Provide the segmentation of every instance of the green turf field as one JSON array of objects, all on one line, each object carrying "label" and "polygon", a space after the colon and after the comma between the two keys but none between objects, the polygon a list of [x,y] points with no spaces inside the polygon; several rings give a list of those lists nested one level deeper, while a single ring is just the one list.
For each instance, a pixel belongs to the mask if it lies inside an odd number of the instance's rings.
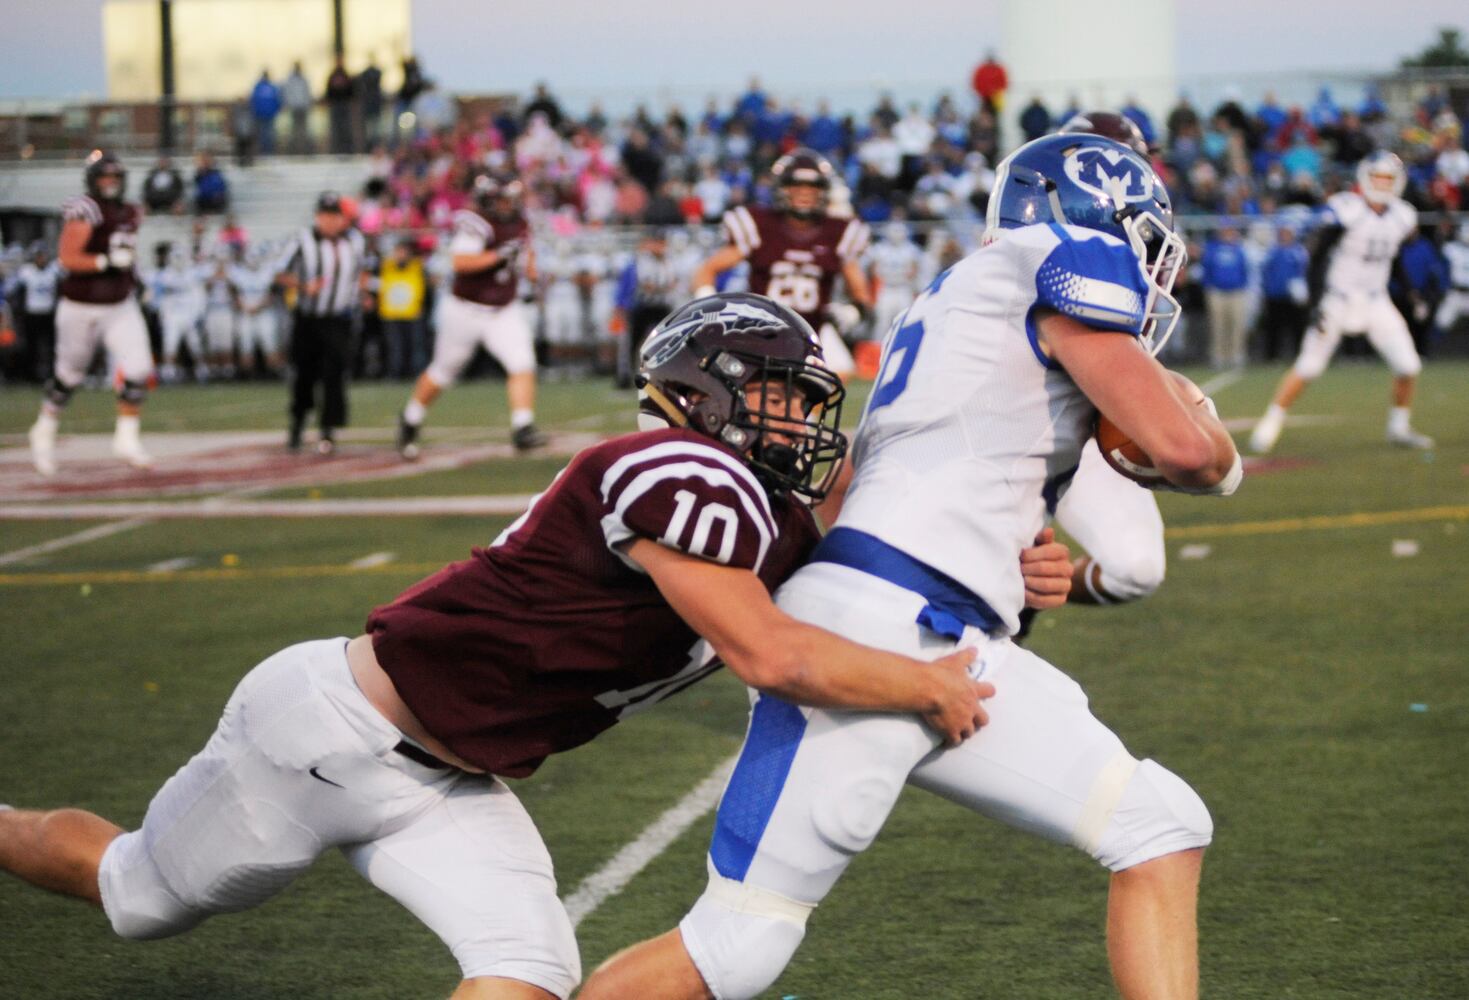
[{"label": "green turf field", "polygon": [[[1289,467],[1252,476],[1232,500],[1161,497],[1169,529],[1169,580],[1152,600],[1119,609],[1071,608],[1041,616],[1031,647],[1072,674],[1137,756],[1153,756],[1188,779],[1208,801],[1217,824],[1200,902],[1204,994],[1211,997],[1406,1000],[1469,997],[1469,502],[1469,364],[1439,362],[1426,369],[1414,422],[1440,442],[1431,456],[1389,449],[1382,441],[1388,376],[1378,364],[1337,364],[1294,411],[1331,420],[1287,429],[1276,453]],[[296,640],[357,632],[367,612],[431,568],[493,538],[509,517],[161,520],[0,568],[0,801],[26,806],[81,805],[128,825],[140,820],[151,793],[206,740],[233,685],[260,658]],[[919,792],[907,792],[882,835],[812,918],[806,943],[770,998],[1083,998],[1111,996],[1102,935],[1106,874],[1075,852],[1030,839]],[[89,909],[0,878],[0,998],[394,998],[446,996],[458,977],[450,956],[430,933],[331,854],[294,886],[256,912],[216,918],[186,936],[151,944],[118,941]],[[719,676],[514,785],[547,839],[564,896],[738,749],[747,701],[737,683]],[[702,889],[711,817],[706,816],[578,928],[588,971],[615,949],[672,926]],[[531,457],[390,481],[281,490],[279,497],[395,497],[534,492],[562,462]],[[148,405],[144,431],[280,427],[283,388],[220,386],[159,391]],[[591,383],[544,386],[541,417],[550,430],[608,432],[632,427],[630,396]],[[433,413],[427,434],[504,440],[504,396],[497,383],[476,383],[450,393]],[[1215,396],[1225,418],[1257,416],[1280,372],[1259,368]],[[0,557],[99,523],[0,520]],[[355,423],[388,434],[403,387],[354,388]],[[10,389],[0,395],[0,441],[18,445],[37,400]],[[62,431],[107,431],[108,398],[82,393]],[[136,579],[145,566],[187,557],[190,567]],[[381,551],[395,561],[355,571],[350,562]],[[1394,555],[1394,543],[1416,542],[1416,555]]]}]

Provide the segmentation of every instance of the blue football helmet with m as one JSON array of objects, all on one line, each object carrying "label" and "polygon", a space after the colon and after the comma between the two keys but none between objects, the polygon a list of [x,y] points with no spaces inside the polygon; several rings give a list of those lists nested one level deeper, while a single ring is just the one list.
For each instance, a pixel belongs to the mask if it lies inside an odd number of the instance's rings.
[{"label": "blue football helmet with m", "polygon": [[1095,134],[1056,134],[1033,140],[1015,151],[999,164],[987,211],[986,242],[998,237],[998,230],[1055,223],[1094,229],[1119,239],[1136,253],[1149,289],[1141,341],[1155,355],[1173,332],[1181,312],[1171,290],[1188,257],[1184,241],[1174,230],[1174,216],[1167,188],[1147,160],[1124,144]]}]

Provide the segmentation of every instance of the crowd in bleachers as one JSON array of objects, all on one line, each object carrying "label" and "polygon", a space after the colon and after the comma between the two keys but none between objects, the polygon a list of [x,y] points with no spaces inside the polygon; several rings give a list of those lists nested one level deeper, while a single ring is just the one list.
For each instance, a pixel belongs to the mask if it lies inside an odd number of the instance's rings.
[{"label": "crowd in bleachers", "polygon": [[[369,150],[370,178],[354,199],[355,224],[366,235],[380,286],[384,261],[396,282],[414,281],[417,316],[382,315],[386,298],[374,291],[365,298],[358,374],[411,377],[431,346],[436,288],[448,272],[442,237],[455,210],[467,206],[474,177],[483,171],[518,177],[541,254],[542,274],[531,288],[542,306],[541,331],[560,330],[547,357],[605,363],[617,325],[616,288],[640,237],[640,226],[675,230],[670,253],[689,271],[720,239],[714,226],[729,206],[769,200],[768,168],[778,156],[801,144],[829,157],[841,181],[834,203],[873,223],[905,223],[889,239],[910,241],[924,262],[944,264],[976,246],[997,160],[1014,145],[1058,127],[1080,108],[1051,109],[1035,97],[1021,109],[1016,135],[1002,135],[995,94],[961,98],[941,93],[927,108],[882,96],[863,114],[780,101],[753,79],[743,94],[690,115],[673,106],[656,118],[645,106],[615,120],[594,103],[582,115],[568,112],[544,84],[519,107],[462,117],[414,64],[405,67],[405,88],[390,102],[382,96],[380,79],[337,81],[341,109],[331,148]],[[1454,240],[1454,226],[1437,214],[1469,208],[1469,158],[1461,122],[1440,91],[1432,88],[1407,119],[1394,118],[1371,87],[1355,102],[1339,101],[1324,87],[1310,107],[1281,106],[1269,93],[1251,110],[1236,93],[1205,112],[1184,98],[1158,123],[1132,100],[1121,109],[1147,138],[1191,243],[1192,272],[1181,293],[1190,317],[1172,350],[1222,366],[1238,364],[1249,346],[1209,351],[1199,331],[1205,314],[1218,326],[1217,303],[1227,302],[1259,331],[1251,356],[1289,356],[1307,320],[1302,303],[1305,234],[1325,197],[1352,184],[1355,163],[1374,149],[1394,149],[1408,166],[1408,199],[1426,213],[1424,232],[1406,254],[1397,290],[1426,354],[1444,331],[1432,321],[1451,283],[1441,247]],[[172,247],[218,316],[232,308],[242,329],[239,289],[228,286],[228,268],[269,267],[270,247],[251,247],[244,229],[229,215],[217,229],[198,223],[191,247]],[[208,155],[197,158],[192,186],[165,161],[146,177],[140,196],[156,210],[224,211],[229,198]],[[281,150],[308,151],[297,131],[303,81],[288,80],[279,89],[264,76],[251,97],[255,143],[262,151],[277,149],[274,116],[287,113],[292,129]],[[232,350],[191,357],[190,374],[271,369],[273,353],[234,337]],[[43,363],[44,349],[21,338],[0,356],[10,377],[27,376]],[[145,275],[145,303],[158,314],[169,248]],[[22,255],[13,247],[4,270],[11,299],[20,291]],[[277,292],[267,305],[286,327],[285,304]],[[23,293],[15,324],[25,329]]]}]

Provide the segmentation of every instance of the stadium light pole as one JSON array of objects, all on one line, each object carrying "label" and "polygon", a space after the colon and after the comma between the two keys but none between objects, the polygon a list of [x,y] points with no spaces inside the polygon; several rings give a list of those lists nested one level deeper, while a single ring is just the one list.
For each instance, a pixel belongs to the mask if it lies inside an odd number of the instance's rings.
[{"label": "stadium light pole", "polygon": [[161,39],[161,87],[160,110],[161,114],[160,151],[166,154],[172,153],[175,143],[174,123],[175,83],[171,0],[159,0]]},{"label": "stadium light pole", "polygon": [[333,12],[333,46],[334,56],[340,59],[344,57],[344,0],[332,0]]}]

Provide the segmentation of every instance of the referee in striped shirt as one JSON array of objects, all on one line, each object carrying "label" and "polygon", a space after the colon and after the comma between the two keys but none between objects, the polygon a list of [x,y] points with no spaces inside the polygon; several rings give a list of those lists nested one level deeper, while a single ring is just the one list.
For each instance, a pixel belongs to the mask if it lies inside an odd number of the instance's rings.
[{"label": "referee in striped shirt", "polygon": [[316,406],[316,386],[319,381],[323,385],[318,452],[327,456],[335,450],[335,431],[347,423],[346,379],[351,357],[353,313],[359,306],[366,283],[363,239],[348,217],[340,194],[325,191],[316,202],[314,225],[299,232],[286,249],[280,263],[280,284],[296,290],[296,307],[290,354],[293,371],[288,448],[299,451],[305,419]]}]

